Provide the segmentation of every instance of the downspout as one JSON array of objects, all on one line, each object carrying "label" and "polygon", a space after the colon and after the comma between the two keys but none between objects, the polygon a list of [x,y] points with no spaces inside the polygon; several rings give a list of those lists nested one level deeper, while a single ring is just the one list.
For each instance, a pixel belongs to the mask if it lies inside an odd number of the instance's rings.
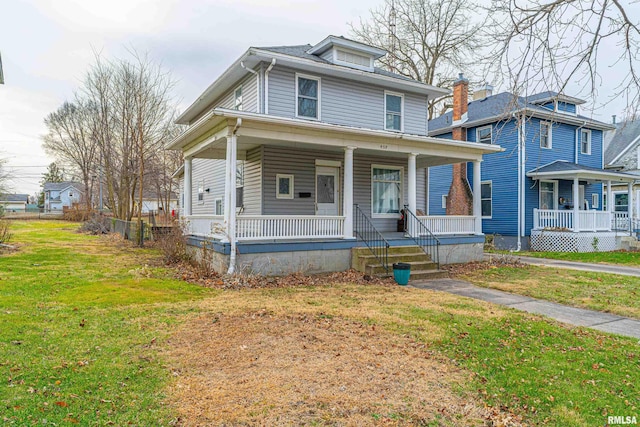
[{"label": "downspout", "polygon": [[257,95],[257,113],[261,113],[261,108],[260,81],[260,77],[258,72],[252,69],[245,66],[244,62],[240,62],[240,66],[247,71],[251,73],[256,77]]},{"label": "downspout", "polygon": [[[232,185],[229,186],[230,188],[226,198],[229,202],[229,210],[230,214],[229,219],[231,223],[229,229],[230,251],[229,267],[227,273],[231,275],[235,273],[236,255],[237,246],[236,241],[236,217],[235,196],[236,192],[235,177],[235,173],[230,177]],[[230,160],[232,165],[236,165],[237,153],[237,140],[232,145],[232,151]],[[232,138],[236,140],[236,134],[242,123],[242,119],[238,118],[235,126],[232,132]]]},{"label": "downspout", "polygon": [[264,94],[265,103],[264,110],[265,114],[269,114],[269,81],[269,74],[271,70],[272,70],[276,63],[276,59],[274,58],[273,58],[268,68],[266,69],[265,74],[265,96]]},{"label": "downspout", "polygon": [[520,117],[520,124],[518,143],[518,218],[517,225],[518,229],[517,234],[517,247],[515,252],[520,252],[522,248],[522,242],[521,240],[524,235],[525,221],[525,194],[524,196],[525,181],[524,177],[525,169],[526,149],[525,151],[526,131],[526,117],[524,113]]}]

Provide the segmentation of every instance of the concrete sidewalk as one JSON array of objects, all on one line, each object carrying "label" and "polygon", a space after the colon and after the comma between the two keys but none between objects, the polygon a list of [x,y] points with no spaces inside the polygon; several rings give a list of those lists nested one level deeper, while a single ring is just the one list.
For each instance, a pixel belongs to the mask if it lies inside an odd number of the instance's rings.
[{"label": "concrete sidewalk", "polygon": [[555,303],[496,290],[478,287],[465,281],[454,279],[435,279],[437,280],[419,281],[411,282],[410,285],[417,288],[435,290],[481,300],[525,311],[550,317],[564,323],[592,328],[602,331],[640,339],[640,321],[611,314],[571,307]]},{"label": "concrete sidewalk", "polygon": [[513,257],[526,264],[542,266],[576,270],[594,272],[598,272],[631,276],[640,277],[640,268],[620,265],[604,264],[597,264],[569,261],[521,256],[514,254],[505,255],[499,254],[485,254],[484,258],[487,262],[492,258],[503,256],[508,256]]}]

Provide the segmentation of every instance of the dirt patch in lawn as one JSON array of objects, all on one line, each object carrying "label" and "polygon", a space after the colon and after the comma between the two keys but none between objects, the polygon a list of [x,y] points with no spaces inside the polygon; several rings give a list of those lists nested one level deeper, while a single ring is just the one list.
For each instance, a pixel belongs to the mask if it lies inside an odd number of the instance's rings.
[{"label": "dirt patch in lawn", "polygon": [[463,397],[458,390],[469,374],[433,354],[425,345],[366,324],[322,315],[295,314],[281,317],[263,310],[249,314],[232,316],[218,315],[203,316],[183,326],[169,342],[169,355],[177,380],[170,390],[169,399],[179,414],[178,426],[227,425],[493,425],[519,425],[513,416],[486,407],[481,401],[470,396]]}]

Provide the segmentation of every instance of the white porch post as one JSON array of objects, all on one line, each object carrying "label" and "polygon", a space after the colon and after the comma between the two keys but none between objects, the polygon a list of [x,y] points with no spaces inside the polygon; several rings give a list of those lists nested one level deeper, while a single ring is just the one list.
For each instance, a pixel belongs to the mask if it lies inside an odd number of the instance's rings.
[{"label": "white porch post", "polygon": [[345,147],[344,162],[344,187],[343,192],[344,196],[343,207],[343,215],[345,216],[344,223],[344,239],[352,239],[354,235],[353,224],[353,211],[354,207],[353,202],[353,156],[355,147],[347,146],[349,147]]},{"label": "white porch post", "polygon": [[230,241],[235,241],[236,231],[235,223],[236,225],[236,194],[237,142],[237,136],[231,132],[227,139],[227,158],[225,186],[226,192],[224,203],[225,209],[225,222],[227,225],[226,233]]},{"label": "white porch post", "polygon": [[610,212],[614,212],[614,203],[612,189],[611,184],[611,180],[608,180],[607,183],[607,194],[606,192],[607,198],[607,211]]},{"label": "white porch post", "polygon": [[482,234],[482,216],[481,193],[481,161],[473,161],[473,206],[474,226],[475,234]]},{"label": "white porch post", "polygon": [[184,204],[183,209],[185,217],[192,215],[192,158],[188,157],[184,159]]},{"label": "white porch post", "polygon": [[417,153],[410,153],[408,159],[408,206],[410,211],[417,215],[416,210],[417,203],[416,200],[416,190],[417,186],[416,181],[416,163]]},{"label": "white porch post", "polygon": [[572,225],[573,231],[579,231],[579,207],[580,203],[579,198],[579,179],[574,177],[572,190],[573,196],[573,218]]},{"label": "white porch post", "polygon": [[630,235],[633,235],[633,226],[632,222],[633,214],[633,182],[629,182],[628,185],[628,209],[629,227],[629,231]]}]

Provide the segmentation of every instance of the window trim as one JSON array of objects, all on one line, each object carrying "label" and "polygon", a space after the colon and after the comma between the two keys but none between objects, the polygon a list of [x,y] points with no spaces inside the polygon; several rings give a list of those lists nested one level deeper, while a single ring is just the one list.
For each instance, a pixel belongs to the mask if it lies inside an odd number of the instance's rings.
[{"label": "window trim", "polygon": [[[219,216],[224,215],[224,208],[223,199],[221,198],[217,198],[215,199],[214,200],[214,212],[216,216]],[[218,203],[220,203],[220,208],[221,213],[218,213],[217,206],[218,208]]]},{"label": "window trim", "polygon": [[[492,180],[484,180],[486,181],[481,181],[480,196],[481,202],[481,218],[484,219],[492,219],[493,207],[493,189]],[[490,200],[491,202],[491,214],[488,216],[482,215],[482,201],[485,200]],[[483,198],[482,197],[482,185],[484,184],[489,184],[490,186],[491,194],[489,199]]]},{"label": "window trim", "polygon": [[[294,199],[294,174],[276,174],[276,186],[275,184],[276,199]],[[285,194],[279,192],[279,182],[281,178],[290,180],[289,193]]]},{"label": "window trim", "polygon": [[[295,73],[295,117],[303,119],[321,121],[321,78],[317,76],[310,75],[301,73]],[[317,81],[317,117],[303,116],[299,115],[298,106],[299,102],[299,78],[304,78],[309,80],[313,80]]]},{"label": "window trim", "polygon": [[[555,180],[539,180],[539,183],[552,183],[554,184],[553,193],[553,206],[552,210],[558,210],[558,195],[559,181]],[[541,197],[541,185],[539,185],[538,188],[538,209],[544,209],[542,208]]]},{"label": "window trim", "polygon": [[600,204],[599,201],[600,197],[599,193],[592,193],[591,208],[594,209],[598,209],[600,208]]},{"label": "window trim", "polygon": [[479,143],[484,143],[482,142],[481,142],[479,137],[479,133],[481,130],[489,128],[491,132],[490,133],[490,140],[489,144],[493,144],[493,126],[491,125],[486,125],[488,126],[483,126],[476,128],[476,142]]},{"label": "window trim", "polygon": [[[586,155],[591,155],[592,141],[592,133],[590,129],[586,129],[582,128],[584,129],[580,129],[580,153]],[[583,151],[583,142],[582,138],[584,133],[588,134],[588,147],[587,145],[588,150],[587,151]]]},{"label": "window trim", "polygon": [[201,205],[205,203],[204,199],[205,187],[205,180],[203,179],[198,183],[197,192],[197,200],[198,204],[202,204]]},{"label": "window trim", "polygon": [[442,209],[446,209],[447,206],[447,202],[448,194],[442,194],[441,197],[441,207]]},{"label": "window trim", "polygon": [[[238,111],[243,111],[243,85],[239,85],[239,86],[235,88],[233,93],[234,105],[234,109]],[[238,91],[240,91],[240,96],[237,95]],[[238,104],[238,99],[240,99],[240,101]]]},{"label": "window trim", "polygon": [[[541,119],[539,127],[540,141],[540,148],[545,149],[551,149],[553,148],[552,137],[553,132],[552,131],[552,122],[546,121],[542,121]],[[547,136],[548,146],[546,146],[546,147],[542,145],[542,126],[547,124],[548,128]]]},{"label": "window trim", "polygon": [[371,164],[370,177],[371,188],[370,201],[371,218],[399,218],[400,213],[374,213],[374,188],[373,169],[391,169],[400,171],[400,202],[398,207],[400,212],[403,208],[404,198],[404,167],[402,166],[393,165]]},{"label": "window trim", "polygon": [[[404,93],[402,93],[385,90],[384,93],[384,101],[383,118],[383,122],[384,130],[387,131],[404,133],[405,112],[404,97]],[[400,124],[400,129],[391,129],[387,127],[387,95],[395,96],[400,97],[401,101]]]}]

